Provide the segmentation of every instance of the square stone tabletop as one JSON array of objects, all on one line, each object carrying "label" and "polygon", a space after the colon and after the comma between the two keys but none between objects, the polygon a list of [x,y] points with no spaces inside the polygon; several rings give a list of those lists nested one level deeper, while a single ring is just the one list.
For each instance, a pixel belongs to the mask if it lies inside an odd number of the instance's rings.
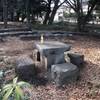
[{"label": "square stone tabletop", "polygon": [[39,42],[35,42],[35,46],[37,50],[38,49],[40,53],[44,55],[45,56],[49,55],[50,54],[55,54],[64,53],[66,51],[70,50],[71,46],[69,44],[61,43],[63,42],[53,41],[44,41],[43,43]]}]

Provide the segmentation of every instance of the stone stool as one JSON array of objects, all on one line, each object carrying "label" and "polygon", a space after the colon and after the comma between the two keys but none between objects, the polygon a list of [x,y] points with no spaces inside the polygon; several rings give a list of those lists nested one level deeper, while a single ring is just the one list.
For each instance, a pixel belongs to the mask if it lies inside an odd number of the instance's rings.
[{"label": "stone stool", "polygon": [[21,79],[26,81],[29,80],[30,80],[36,76],[36,70],[33,60],[28,56],[25,55],[20,57],[16,60],[16,64],[15,71],[19,78],[21,78]]},{"label": "stone stool", "polygon": [[60,64],[52,65],[51,70],[51,76],[52,80],[56,83],[57,86],[61,86],[67,82],[67,83],[73,81],[77,80],[77,79],[79,75],[79,70],[76,65],[74,65],[70,63],[62,63],[64,64]]},{"label": "stone stool", "polygon": [[83,55],[76,53],[68,53],[68,57],[70,58],[70,62],[73,64],[77,65],[79,67],[83,65],[84,61],[84,55]]}]

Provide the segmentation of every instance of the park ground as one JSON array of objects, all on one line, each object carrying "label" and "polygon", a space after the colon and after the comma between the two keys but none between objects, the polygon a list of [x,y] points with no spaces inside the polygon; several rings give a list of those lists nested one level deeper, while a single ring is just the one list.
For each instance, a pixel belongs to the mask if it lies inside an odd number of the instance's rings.
[{"label": "park ground", "polygon": [[[80,80],[78,80],[78,81],[64,86],[64,88],[58,89],[54,84],[48,83],[44,85],[35,86],[33,85],[31,89],[26,88],[25,92],[26,91],[28,91],[30,92],[31,100],[100,100],[100,39],[95,38],[91,37],[83,36],[70,36],[72,37],[68,37],[56,38],[58,37],[52,38],[48,38],[48,40],[54,40],[63,42],[67,44],[71,44],[72,48],[71,51],[76,52],[77,52],[84,55],[85,57],[85,64],[83,68],[81,69],[80,74]],[[34,48],[33,47],[35,41],[36,43],[37,39],[20,40],[18,37],[8,37],[3,40],[5,41],[0,42],[0,69],[8,71],[8,72],[5,78],[6,81],[9,81],[13,79],[15,75],[14,71],[15,63],[16,58],[17,58],[22,55],[31,55]]]}]

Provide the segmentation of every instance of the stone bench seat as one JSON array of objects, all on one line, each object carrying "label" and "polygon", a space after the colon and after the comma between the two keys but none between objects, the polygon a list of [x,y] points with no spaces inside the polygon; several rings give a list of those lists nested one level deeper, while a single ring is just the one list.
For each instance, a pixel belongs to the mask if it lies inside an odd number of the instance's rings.
[{"label": "stone bench seat", "polygon": [[68,57],[70,58],[70,62],[73,64],[74,64],[79,67],[81,67],[84,63],[84,55],[76,53],[68,53]]},{"label": "stone bench seat", "polygon": [[30,80],[30,79],[35,77],[36,71],[35,65],[32,59],[28,56],[24,55],[25,56],[21,56],[16,60],[16,64],[15,71],[19,78],[21,78],[23,80]]},{"label": "stone bench seat", "polygon": [[60,86],[66,83],[77,80],[79,73],[79,71],[76,65],[74,65],[71,63],[64,63],[62,64],[56,64],[51,66],[51,76],[52,80],[56,83],[57,86]]}]

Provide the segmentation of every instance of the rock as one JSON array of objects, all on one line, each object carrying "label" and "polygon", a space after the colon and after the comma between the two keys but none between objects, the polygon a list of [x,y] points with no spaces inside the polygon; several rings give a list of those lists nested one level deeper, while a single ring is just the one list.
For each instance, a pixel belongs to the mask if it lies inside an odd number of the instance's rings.
[{"label": "rock", "polygon": [[36,73],[36,71],[35,66],[33,61],[30,57],[26,56],[22,56],[18,58],[16,62],[16,66],[15,71],[16,73],[19,77],[20,78],[27,81],[28,79],[28,81],[35,77]]},{"label": "rock", "polygon": [[76,66],[81,67],[84,63],[84,55],[83,55],[76,53],[68,53],[69,59],[70,57],[70,62],[73,64],[78,65]]},{"label": "rock", "polygon": [[51,76],[52,80],[56,83],[57,86],[60,86],[68,82],[69,82],[73,81],[77,79],[79,74],[79,70],[78,70],[77,66],[70,63],[62,63],[64,64],[60,64],[52,65],[51,70]]}]

